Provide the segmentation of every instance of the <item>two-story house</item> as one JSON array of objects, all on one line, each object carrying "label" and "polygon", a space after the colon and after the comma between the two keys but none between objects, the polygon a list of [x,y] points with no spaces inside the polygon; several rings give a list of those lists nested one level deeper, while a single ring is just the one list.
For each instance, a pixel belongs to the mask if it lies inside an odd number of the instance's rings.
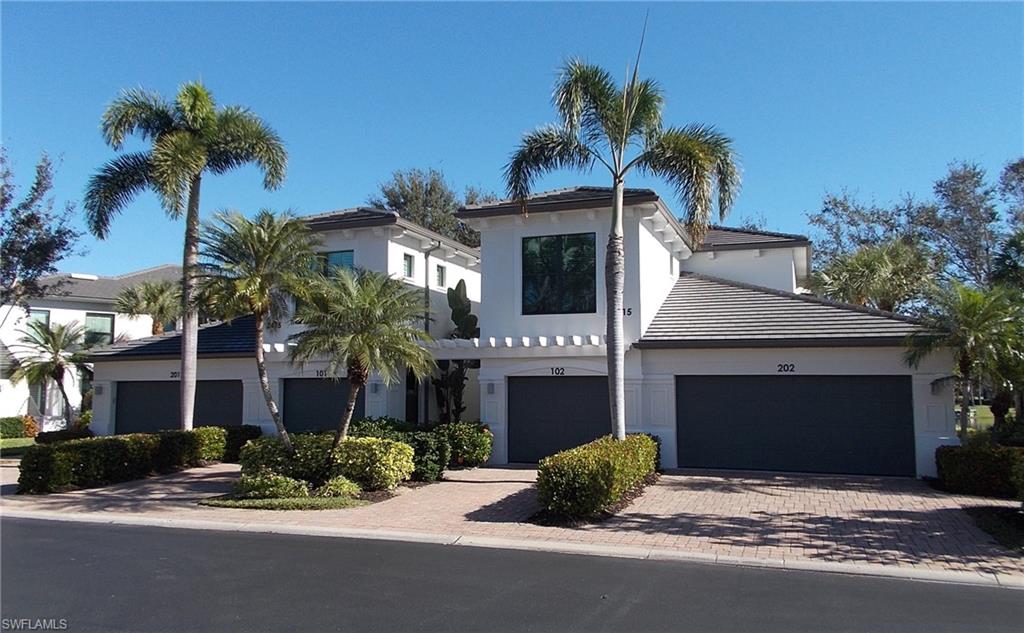
[{"label": "two-story house", "polygon": [[[318,237],[326,266],[354,267],[384,272],[422,290],[429,299],[430,317],[424,326],[434,338],[447,337],[452,330],[446,292],[464,279],[469,299],[476,305],[480,297],[480,252],[399,217],[396,213],[372,208],[355,208],[303,217]],[[180,333],[169,334],[118,343],[93,353],[94,373],[93,431],[102,434],[136,432],[178,428],[179,414]],[[200,327],[198,342],[198,375],[194,424],[199,425],[259,424],[267,434],[275,432],[259,385],[255,362],[255,332],[252,318],[239,318],[227,323],[212,323]],[[288,337],[297,331],[295,324],[285,323],[279,330],[268,332],[265,349],[272,389],[286,427],[292,431],[326,430],[336,428],[348,395],[348,381],[329,375],[326,361],[297,365],[290,362]],[[373,375],[357,401],[355,416],[388,416],[420,422],[436,415],[436,402],[428,385],[406,376],[387,386],[379,375]],[[467,404],[473,412],[478,410],[475,375],[466,392]]]},{"label": "two-story house", "polygon": [[[31,300],[29,309],[11,305],[0,306],[0,416],[32,415],[44,430],[63,428],[65,421],[63,399],[54,382],[30,384],[24,381],[15,384],[9,379],[17,361],[33,354],[33,350],[21,342],[28,322],[39,321],[49,326],[74,322],[83,327],[86,340],[91,344],[101,345],[148,336],[152,333],[152,319],[146,315],[134,317],[116,313],[114,306],[115,299],[122,290],[145,281],[178,280],[181,276],[181,268],[172,264],[115,276],[104,276],[74,273],[46,277],[40,281],[53,289],[47,295]],[[64,381],[72,409],[79,409],[82,396],[90,387],[89,376],[69,372]]]},{"label": "two-story house", "polygon": [[[920,326],[906,317],[809,297],[801,291],[809,272],[811,242],[804,236],[713,227],[703,242],[697,245],[654,190],[629,189],[624,198],[626,277],[623,316],[627,344],[625,378],[627,430],[659,436],[662,466],[897,475],[934,475],[934,449],[953,438],[952,391],[947,382],[950,359],[938,354],[915,369],[904,363],[903,340]],[[610,432],[605,335],[605,245],[610,222],[610,189],[578,187],[533,195],[524,214],[519,203],[502,201],[464,207],[459,217],[481,232],[482,280],[479,340],[432,346],[439,358],[479,357],[480,413],[495,435],[493,462],[530,462]]]}]

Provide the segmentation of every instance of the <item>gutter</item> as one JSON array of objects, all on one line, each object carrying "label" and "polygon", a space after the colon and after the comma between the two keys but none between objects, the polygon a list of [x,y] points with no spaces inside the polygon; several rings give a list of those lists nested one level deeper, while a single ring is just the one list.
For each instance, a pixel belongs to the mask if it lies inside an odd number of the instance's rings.
[{"label": "gutter", "polygon": [[[442,242],[436,239],[434,245],[423,251],[424,259],[424,297],[425,301],[424,316],[424,331],[429,337],[430,333],[430,272],[429,268],[430,254],[442,247]],[[422,418],[424,423],[429,422],[429,389],[427,380],[421,381],[422,389]]]}]

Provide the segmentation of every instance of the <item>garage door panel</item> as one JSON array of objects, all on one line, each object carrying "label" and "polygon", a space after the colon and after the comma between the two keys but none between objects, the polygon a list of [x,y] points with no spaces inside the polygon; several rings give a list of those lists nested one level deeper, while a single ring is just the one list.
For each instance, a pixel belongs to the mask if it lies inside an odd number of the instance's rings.
[{"label": "garage door panel", "polygon": [[[118,434],[180,429],[180,381],[119,381],[116,388],[115,427]],[[208,381],[197,381],[194,415],[194,426],[239,426],[242,422],[242,410],[243,392],[242,382],[237,380],[226,380]]]},{"label": "garage door panel", "polygon": [[909,376],[677,376],[676,385],[678,426],[677,445],[680,467],[723,468],[860,474],[913,475],[915,471],[911,382]]},{"label": "garage door panel", "polygon": [[610,432],[610,413],[607,378],[602,376],[568,376],[544,377],[512,377],[508,379],[508,460],[515,463],[534,463],[545,457],[566,449],[586,443]]},{"label": "garage door panel", "polygon": [[[337,428],[346,405],[349,394],[349,382],[346,378],[338,380],[327,378],[291,378],[283,380],[283,422],[288,432],[333,431]],[[353,420],[364,417],[364,390],[360,390],[353,415]]]}]

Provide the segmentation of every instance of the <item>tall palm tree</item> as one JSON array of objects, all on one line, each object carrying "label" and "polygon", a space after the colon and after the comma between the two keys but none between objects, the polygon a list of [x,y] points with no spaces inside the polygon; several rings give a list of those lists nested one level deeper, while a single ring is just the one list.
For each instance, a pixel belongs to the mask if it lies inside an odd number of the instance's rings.
[{"label": "tall palm tree", "polygon": [[44,322],[32,320],[27,323],[17,346],[27,352],[25,357],[19,358],[11,377],[12,382],[17,383],[24,380],[31,384],[46,384],[52,379],[62,394],[66,424],[70,429],[72,421],[72,410],[65,386],[67,371],[89,371],[83,353],[85,334],[84,328],[77,321],[49,326]]},{"label": "tall palm tree", "polygon": [[836,257],[812,277],[812,285],[815,291],[830,299],[861,305],[892,312],[902,309],[918,298],[932,270],[931,264],[926,254],[916,245],[897,240],[875,245],[867,245],[849,254]]},{"label": "tall palm tree", "polygon": [[329,372],[338,376],[343,367],[349,382],[349,392],[346,407],[334,438],[335,447],[346,438],[359,391],[366,385],[372,372],[380,374],[386,385],[398,378],[400,370],[407,369],[419,380],[433,373],[435,362],[431,354],[420,344],[431,340],[418,323],[423,317],[425,307],[421,291],[406,286],[400,281],[378,272],[358,271],[338,268],[328,272],[330,276],[316,281],[297,309],[294,322],[306,326],[305,330],[290,337],[296,343],[292,350],[292,361],[301,362],[321,358],[327,358]]},{"label": "tall palm tree", "polygon": [[700,243],[711,221],[717,196],[718,217],[725,217],[739,190],[740,180],[730,139],[708,126],[693,123],[682,127],[663,127],[661,118],[663,102],[662,91],[654,81],[638,79],[638,62],[625,86],[620,89],[606,70],[579,60],[570,60],[562,67],[552,98],[560,120],[525,134],[506,167],[505,178],[509,197],[520,201],[526,213],[526,201],[539,175],[561,168],[588,170],[600,163],[610,174],[613,189],[611,225],[606,251],[605,273],[609,388],[613,432],[618,439],[625,438],[624,393],[624,337],[623,326],[624,245],[622,207],[626,176],[632,171],[661,177],[673,185],[686,211],[686,225],[692,238]]},{"label": "tall palm tree", "polygon": [[164,330],[164,324],[177,320],[181,315],[181,283],[169,280],[153,281],[143,281],[136,285],[124,289],[117,296],[114,306],[116,311],[133,317],[147,315],[152,318],[152,324],[151,331],[153,335],[161,334]]},{"label": "tall palm tree", "polygon": [[1021,359],[1024,340],[1021,329],[1024,311],[1009,291],[1002,287],[986,290],[971,287],[953,280],[948,286],[936,288],[932,291],[927,312],[921,318],[926,328],[908,337],[905,359],[909,365],[916,367],[929,355],[941,349],[951,349],[954,355],[961,397],[960,416],[960,437],[966,437],[973,385],[976,378],[1001,380],[999,367],[1009,358]]},{"label": "tall palm tree", "polygon": [[126,90],[108,107],[102,118],[102,129],[106,142],[114,149],[120,151],[127,136],[134,134],[151,143],[150,150],[122,154],[102,167],[90,180],[85,193],[84,205],[90,231],[100,239],[107,237],[112,219],[142,190],[151,189],[158,195],[166,213],[174,219],[185,215],[182,297],[181,428],[192,429],[196,377],[198,315],[196,303],[196,268],[198,252],[200,187],[204,174],[222,174],[245,164],[256,164],[263,172],[265,189],[276,189],[284,179],[287,156],[279,136],[258,117],[245,108],[234,106],[218,108],[208,90],[198,81],[181,86],[173,105],[158,94],[140,89]]},{"label": "tall palm tree", "polygon": [[200,291],[204,303],[213,306],[217,313],[228,318],[245,315],[254,315],[256,334],[256,362],[261,388],[274,424],[287,449],[291,451],[291,443],[271,391],[263,347],[266,328],[277,329],[287,315],[289,296],[301,293],[312,275],[318,241],[302,221],[287,212],[278,214],[263,208],[252,221],[238,213],[219,213],[201,235],[201,253],[204,273]]}]

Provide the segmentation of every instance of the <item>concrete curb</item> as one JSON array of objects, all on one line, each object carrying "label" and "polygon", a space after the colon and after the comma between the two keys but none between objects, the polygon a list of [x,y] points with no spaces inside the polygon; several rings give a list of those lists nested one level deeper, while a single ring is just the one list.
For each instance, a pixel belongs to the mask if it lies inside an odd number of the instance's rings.
[{"label": "concrete curb", "polygon": [[183,529],[311,536],[376,540],[529,551],[704,564],[713,564],[770,569],[852,575],[1024,590],[1024,576],[976,572],[949,571],[868,564],[817,561],[803,558],[789,559],[774,559],[720,555],[671,549],[621,545],[580,543],[568,541],[519,539],[457,534],[416,532],[380,529],[339,528],[256,522],[245,523],[209,520],[192,520],[141,516],[0,509],[0,518],[12,518],[85,523],[159,527]]}]

